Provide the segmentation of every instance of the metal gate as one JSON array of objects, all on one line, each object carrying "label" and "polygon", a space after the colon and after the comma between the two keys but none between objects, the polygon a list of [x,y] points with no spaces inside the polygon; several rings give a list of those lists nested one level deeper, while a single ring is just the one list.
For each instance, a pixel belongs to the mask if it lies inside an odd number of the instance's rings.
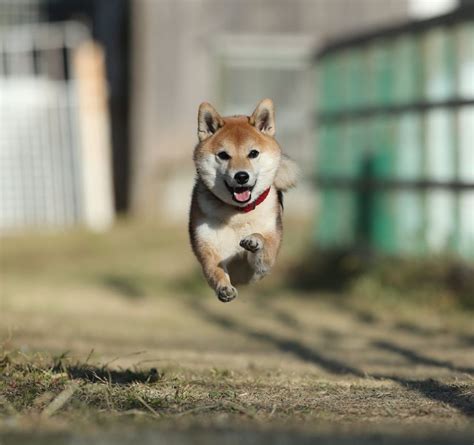
[{"label": "metal gate", "polygon": [[317,230],[318,243],[327,248],[363,246],[392,254],[415,254],[433,252],[456,252],[466,257],[474,258],[474,8],[465,7],[451,14],[425,21],[417,22],[335,43],[322,50],[318,56],[319,70],[318,160],[317,179],[321,192],[321,204]]},{"label": "metal gate", "polygon": [[[112,221],[112,206],[110,184],[110,160],[106,155],[99,159],[96,154],[87,157],[86,137],[96,130],[95,139],[108,138],[106,124],[98,128],[94,120],[87,133],[87,105],[85,100],[89,95],[88,91],[80,97],[81,83],[75,76],[74,58],[79,48],[90,39],[88,29],[76,23],[29,24],[0,27],[0,231],[6,232],[32,227],[64,227],[82,222],[93,228],[103,228]],[[95,147],[97,152],[108,152],[107,140],[102,147]],[[98,197],[104,197],[98,206]]]}]

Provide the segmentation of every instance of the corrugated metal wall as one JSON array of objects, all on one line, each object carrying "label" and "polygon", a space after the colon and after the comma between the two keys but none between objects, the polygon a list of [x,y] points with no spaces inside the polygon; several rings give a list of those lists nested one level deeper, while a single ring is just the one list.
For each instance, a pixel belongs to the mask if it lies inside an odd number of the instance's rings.
[{"label": "corrugated metal wall", "polygon": [[470,8],[437,19],[387,30],[330,46],[321,52],[319,59],[318,179],[322,194],[317,230],[317,241],[326,248],[362,246],[393,254],[415,254],[431,252],[456,252],[466,257],[474,256],[474,10]]}]

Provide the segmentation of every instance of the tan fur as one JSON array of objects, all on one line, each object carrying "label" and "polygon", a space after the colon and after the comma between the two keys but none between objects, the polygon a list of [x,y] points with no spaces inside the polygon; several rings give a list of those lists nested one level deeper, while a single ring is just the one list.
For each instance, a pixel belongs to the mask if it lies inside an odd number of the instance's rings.
[{"label": "tan fur", "polygon": [[300,172],[298,167],[296,163],[287,156],[283,154],[274,182],[274,184],[277,189],[282,191],[286,191],[296,186]]},{"label": "tan fur", "polygon": [[[279,197],[280,192],[294,185],[296,169],[288,158],[282,157],[280,148],[273,136],[275,130],[273,104],[270,99],[265,99],[257,107],[251,117],[241,116],[222,118],[210,104],[205,103],[200,106],[198,118],[198,136],[200,141],[194,152],[197,178],[192,197],[189,225],[189,230],[192,248],[201,265],[206,279],[221,301],[229,301],[238,296],[234,284],[245,284],[259,279],[268,274],[273,266],[280,246],[282,234],[282,210]],[[234,200],[232,192],[241,186],[235,183],[235,172],[248,172],[251,203],[269,187],[270,191],[265,200],[248,213],[241,212],[236,207],[247,205]],[[224,150],[230,158],[222,160],[218,154]],[[258,152],[257,158],[250,158],[252,149]]]}]

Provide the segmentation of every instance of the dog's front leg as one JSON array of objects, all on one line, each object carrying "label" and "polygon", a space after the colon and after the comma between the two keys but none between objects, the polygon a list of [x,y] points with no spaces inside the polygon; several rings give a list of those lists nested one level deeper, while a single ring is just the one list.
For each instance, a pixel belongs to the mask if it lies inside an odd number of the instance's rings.
[{"label": "dog's front leg", "polygon": [[218,254],[212,248],[205,248],[200,251],[199,254],[204,275],[211,288],[215,291],[219,300],[223,302],[229,302],[236,298],[238,294],[237,290],[231,283],[230,278]]},{"label": "dog's front leg", "polygon": [[280,241],[280,237],[276,234],[269,234],[263,235],[259,233],[254,233],[240,240],[240,246],[247,250],[249,252],[248,259],[255,272],[254,279],[260,279],[269,273],[275,262],[279,247]]}]

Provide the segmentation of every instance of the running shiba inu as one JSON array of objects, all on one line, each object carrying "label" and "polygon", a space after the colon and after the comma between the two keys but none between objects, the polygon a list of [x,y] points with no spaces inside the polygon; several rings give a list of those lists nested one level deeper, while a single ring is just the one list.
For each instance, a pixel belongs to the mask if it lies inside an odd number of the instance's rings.
[{"label": "running shiba inu", "polygon": [[269,99],[263,99],[251,116],[221,117],[209,103],[201,103],[198,114],[198,134],[199,142],[194,151],[194,160],[197,176],[192,196],[189,225],[190,240],[194,253],[200,262],[206,279],[221,301],[228,302],[236,298],[238,293],[234,285],[256,281],[269,273],[275,262],[282,238],[282,193],[296,184],[297,167],[291,160],[282,154],[278,142],[274,139],[275,123],[273,102]]}]

